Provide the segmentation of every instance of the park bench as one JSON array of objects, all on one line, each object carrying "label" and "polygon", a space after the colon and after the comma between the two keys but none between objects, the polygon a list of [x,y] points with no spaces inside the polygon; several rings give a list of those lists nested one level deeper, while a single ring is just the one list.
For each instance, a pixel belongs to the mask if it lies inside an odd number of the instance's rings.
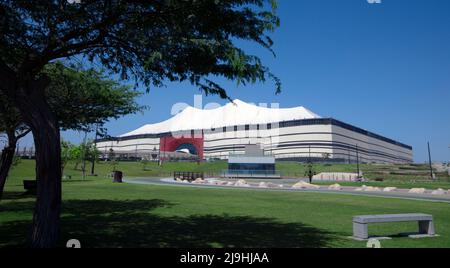
[{"label": "park bench", "polygon": [[23,186],[26,191],[32,193],[36,192],[37,188],[37,181],[35,180],[23,180]]},{"label": "park bench", "polygon": [[433,216],[427,214],[416,213],[412,214],[398,214],[376,215],[369,215],[357,216],[353,217],[353,237],[356,239],[360,239],[364,240],[369,238],[368,229],[368,224],[373,223],[403,222],[416,221],[418,222],[419,232],[420,235],[426,235],[431,236],[435,235],[435,232],[433,220]]}]

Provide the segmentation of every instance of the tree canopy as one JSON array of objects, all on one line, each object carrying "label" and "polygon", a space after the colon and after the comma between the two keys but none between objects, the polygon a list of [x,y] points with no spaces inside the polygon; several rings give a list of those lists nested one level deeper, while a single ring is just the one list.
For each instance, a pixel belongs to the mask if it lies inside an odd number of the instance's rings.
[{"label": "tree canopy", "polygon": [[46,63],[55,59],[81,55],[99,63],[112,72],[120,74],[123,79],[134,78],[137,83],[142,82],[147,86],[162,86],[166,78],[170,81],[189,81],[207,93],[220,94],[223,98],[228,97],[225,89],[211,79],[218,76],[237,81],[244,84],[249,82],[264,81],[268,78],[275,80],[277,92],[281,87],[281,83],[262,63],[258,57],[247,54],[233,43],[236,39],[254,41],[271,51],[273,42],[267,34],[279,25],[279,19],[275,14],[276,0],[203,0],[103,1],[83,0],[78,4],[64,0],[56,1],[48,1],[40,5],[27,1],[6,0],[0,6],[0,48],[2,61],[12,70],[39,73]]},{"label": "tree canopy", "polygon": [[94,124],[102,126],[110,119],[117,119],[125,115],[142,111],[147,107],[138,104],[135,99],[142,94],[131,88],[107,77],[103,72],[92,68],[85,70],[78,66],[67,67],[58,62],[53,64],[49,64],[45,67],[44,72],[50,79],[51,82],[46,89],[46,97],[52,110],[56,115],[59,121],[60,127],[64,130],[70,129],[83,131],[91,129]]},{"label": "tree canopy", "polygon": [[[130,86],[126,86],[114,80],[107,78],[102,71],[91,69],[84,70],[79,66],[72,66],[68,67],[59,62],[55,62],[45,66],[43,73],[50,78],[50,83],[45,92],[46,97],[51,109],[58,119],[60,127],[64,130],[73,130],[86,131],[91,129],[94,124],[102,126],[110,119],[117,119],[122,116],[142,111],[147,107],[138,104],[135,99],[142,94],[137,91],[133,90]],[[17,108],[0,92],[0,132],[5,132],[9,129],[27,129]]]}]

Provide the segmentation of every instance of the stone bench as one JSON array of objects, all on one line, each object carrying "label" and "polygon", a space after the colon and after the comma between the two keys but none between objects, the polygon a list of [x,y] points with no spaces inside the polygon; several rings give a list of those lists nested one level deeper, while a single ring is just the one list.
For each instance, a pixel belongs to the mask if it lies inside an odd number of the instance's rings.
[{"label": "stone bench", "polygon": [[420,235],[435,236],[435,230],[433,220],[433,216],[427,214],[415,213],[413,214],[398,214],[376,215],[369,215],[357,216],[353,217],[353,236],[355,239],[364,240],[369,238],[368,229],[368,224],[373,223],[403,222],[416,221],[418,222],[419,232]]}]

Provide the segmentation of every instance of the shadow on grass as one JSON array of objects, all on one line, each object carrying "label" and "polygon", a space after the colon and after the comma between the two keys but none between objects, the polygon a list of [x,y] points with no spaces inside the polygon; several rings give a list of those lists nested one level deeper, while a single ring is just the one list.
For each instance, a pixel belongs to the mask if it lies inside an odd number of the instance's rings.
[{"label": "shadow on grass", "polygon": [[[82,246],[87,248],[94,247],[139,247],[156,248],[160,247],[179,248],[199,248],[222,247],[235,248],[268,247],[286,248],[297,247],[306,247],[310,248],[327,247],[330,240],[336,240],[336,235],[301,223],[281,223],[275,219],[246,216],[216,215],[194,215],[185,217],[173,216],[163,216],[156,214],[153,210],[157,208],[169,208],[173,205],[162,200],[143,200],[121,201],[99,200],[66,200],[63,205],[63,216],[61,220],[61,242],[60,246],[64,247],[67,240],[72,239],[79,239]],[[27,232],[30,221],[10,221],[3,223],[0,227],[0,246],[7,247],[20,247],[25,245],[24,237]],[[32,205],[27,202],[21,202],[21,204],[12,203],[8,204],[8,211],[22,212],[31,211]]]},{"label": "shadow on grass", "polygon": [[26,198],[35,198],[36,196],[34,192],[26,191],[5,191],[3,194],[2,198],[0,201],[0,202],[3,200],[18,200]]}]

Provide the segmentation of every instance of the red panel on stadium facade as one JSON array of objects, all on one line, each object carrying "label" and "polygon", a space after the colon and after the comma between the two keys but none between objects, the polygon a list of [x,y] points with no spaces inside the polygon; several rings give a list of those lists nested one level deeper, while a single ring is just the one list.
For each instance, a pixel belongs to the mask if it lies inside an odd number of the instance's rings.
[{"label": "red panel on stadium facade", "polygon": [[194,136],[188,137],[182,136],[184,137],[178,137],[168,136],[160,138],[160,150],[166,152],[175,152],[179,146],[183,145],[184,144],[190,144],[194,146],[197,152],[198,156],[200,160],[203,160],[204,154],[204,139],[203,135],[200,136],[196,135]]}]

